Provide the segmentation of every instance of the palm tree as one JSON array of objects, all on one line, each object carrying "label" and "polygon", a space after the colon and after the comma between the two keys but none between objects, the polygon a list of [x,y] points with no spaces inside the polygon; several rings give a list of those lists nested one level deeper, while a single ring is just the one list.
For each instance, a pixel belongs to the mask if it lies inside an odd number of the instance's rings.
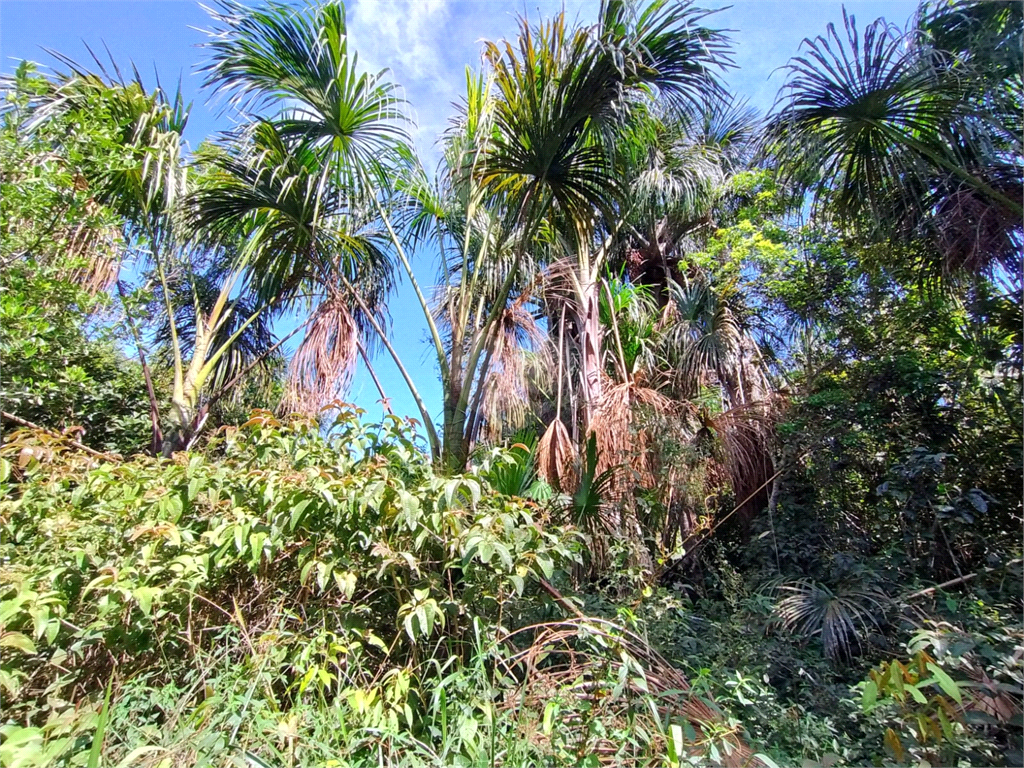
[{"label": "palm tree", "polygon": [[[114,139],[123,150],[117,162],[84,170],[95,198],[120,215],[125,223],[125,240],[145,252],[156,273],[155,283],[163,312],[163,333],[172,370],[171,409],[166,423],[160,423],[159,406],[136,321],[128,317],[147,382],[154,433],[154,449],[161,445],[165,452],[187,445],[203,421],[198,404],[214,373],[259,316],[262,306],[241,319],[230,333],[224,333],[228,321],[246,306],[246,296],[230,298],[238,283],[238,268],[225,259],[202,275],[197,251],[189,247],[176,216],[189,187],[182,137],[189,115],[179,91],[172,99],[160,87],[148,92],[137,72],[133,80],[126,80],[115,65],[111,73],[98,61],[99,73],[91,72],[61,56],[70,71],[57,77],[28,121],[29,128],[60,115],[78,114],[84,119],[107,121],[114,131]],[[249,342],[264,344],[264,349],[248,348],[258,358],[270,352],[268,334],[249,335]],[[172,285],[191,296],[191,314],[175,301]],[[120,281],[115,277],[112,281],[124,295]],[[215,276],[220,282],[215,286],[209,282]]]},{"label": "palm tree", "polygon": [[[983,272],[1000,267],[1019,277],[1022,206],[1020,189],[1024,173],[1021,158],[1019,69],[1002,77],[983,63],[985,56],[977,46],[992,43],[988,37],[953,34],[976,25],[968,18],[971,13],[996,24],[1004,49],[1019,48],[1020,8],[1001,4],[999,13],[978,12],[978,7],[942,4],[924,12],[920,26],[903,34],[880,19],[859,31],[854,17],[844,14],[845,36],[830,24],[826,35],[804,41],[806,52],[792,60],[773,120],[768,151],[778,157],[783,178],[813,193],[820,207],[845,224],[855,224],[887,237],[890,232],[909,237],[924,236],[939,248],[941,273]],[[962,51],[941,50],[958,37]]]},{"label": "palm tree", "polygon": [[[94,74],[65,59],[72,71],[60,78],[31,117],[30,125],[62,112],[95,113],[112,122],[124,151],[121,163],[90,169],[90,182],[97,199],[111,206],[127,223],[128,240],[144,247],[156,274],[151,282],[160,311],[155,338],[172,373],[169,411],[161,425],[158,399],[150,381],[155,441],[166,453],[188,446],[201,430],[213,404],[252,372],[268,363],[287,339],[275,340],[269,322],[287,309],[306,308],[308,317],[292,333],[307,329],[293,362],[287,402],[313,412],[334,399],[358,352],[366,353],[382,320],[383,297],[393,283],[392,266],[385,253],[385,233],[373,223],[376,214],[351,190],[366,187],[371,173],[381,173],[380,149],[401,132],[389,123],[396,115],[390,85],[350,106],[355,118],[336,103],[328,121],[335,133],[324,132],[302,109],[286,109],[279,122],[254,121],[216,145],[204,145],[188,160],[181,137],[189,114],[179,95],[169,100],[161,87],[148,93],[139,77],[126,82],[118,70]],[[250,93],[237,60],[222,56],[224,88],[235,77],[235,95]],[[335,77],[357,95],[368,81],[349,82],[344,45],[331,49],[343,68]],[[337,33],[339,20],[327,8],[319,28]],[[149,380],[141,335],[135,340]],[[224,17],[244,27],[251,17]],[[287,21],[291,12],[277,7],[279,17]]]},{"label": "palm tree", "polygon": [[[266,300],[284,296],[288,305],[303,304],[310,313],[306,334],[292,362],[290,404],[314,411],[334,399],[360,353],[364,355],[379,341],[394,358],[419,407],[433,453],[441,448],[430,414],[385,331],[385,300],[394,283],[394,268],[387,250],[393,246],[423,304],[426,300],[385,210],[391,177],[410,155],[397,88],[382,76],[359,72],[356,54],[349,53],[343,6],[336,2],[303,12],[273,1],[254,9],[227,1],[211,12],[220,29],[210,33],[211,60],[204,67],[206,82],[244,112],[279,106],[270,119],[254,118],[244,130],[229,138],[215,180],[190,200],[195,227],[220,239],[245,237],[258,293]],[[430,319],[431,330],[438,344],[441,336]]]},{"label": "palm tree", "polygon": [[627,269],[631,282],[651,287],[658,305],[664,307],[669,302],[669,285],[693,269],[688,255],[701,250],[705,240],[720,224],[728,202],[727,193],[732,176],[750,169],[751,151],[757,127],[753,113],[742,103],[719,98],[703,109],[682,114],[650,114],[638,121],[620,148],[632,191],[632,213],[613,264],[620,269]]},{"label": "palm tree", "polygon": [[497,114],[498,138],[484,162],[485,179],[546,215],[559,237],[561,260],[551,271],[563,284],[555,289],[567,299],[579,362],[579,387],[583,404],[584,433],[593,418],[602,394],[602,330],[600,322],[601,276],[631,210],[621,169],[616,162],[615,149],[658,96],[675,108],[690,108],[722,93],[712,70],[726,63],[724,36],[700,24],[707,13],[691,5],[654,2],[642,8],[628,2],[604,2],[597,27],[566,32],[562,15],[532,31],[524,22],[519,37],[519,53],[507,42],[503,49],[491,44],[487,50],[502,99]]},{"label": "palm tree", "polygon": [[[284,102],[284,108],[272,121],[285,149],[319,163],[316,190],[303,214],[274,224],[294,229],[299,238],[272,237],[255,231],[253,251],[274,255],[294,239],[293,257],[331,263],[323,239],[352,214],[374,214],[421,304],[436,353],[445,398],[442,439],[435,434],[430,415],[407,374],[406,381],[418,402],[433,454],[452,470],[462,468],[481,423],[482,392],[495,367],[510,368],[500,351],[511,349],[507,329],[518,327],[513,315],[529,300],[522,291],[532,270],[523,271],[542,232],[553,220],[576,246],[582,277],[577,281],[584,340],[594,369],[597,310],[596,279],[608,247],[595,244],[597,220],[612,219],[622,192],[607,153],[609,132],[623,124],[633,105],[657,90],[678,104],[694,102],[718,87],[709,68],[721,62],[722,36],[694,23],[704,15],[690,7],[657,2],[641,11],[623,2],[607,2],[599,29],[567,29],[563,14],[535,28],[523,20],[516,43],[487,44],[487,74],[469,81],[467,102],[455,136],[450,137],[441,188],[430,186],[406,142],[398,98],[383,77],[360,74],[347,49],[343,10],[338,3],[301,13],[272,2],[252,11],[228,2],[213,14],[221,26],[208,44],[214,56],[205,69],[209,83],[247,109]],[[405,248],[430,236],[456,256],[442,258],[441,321],[414,274]],[[356,282],[362,258],[353,254],[347,275],[333,262],[342,299],[359,308],[404,374],[404,369]],[[218,216],[232,227],[261,215],[259,206],[234,203],[219,209],[213,193],[200,198],[204,226],[216,228]],[[292,179],[287,173],[269,172],[266,179]]]}]

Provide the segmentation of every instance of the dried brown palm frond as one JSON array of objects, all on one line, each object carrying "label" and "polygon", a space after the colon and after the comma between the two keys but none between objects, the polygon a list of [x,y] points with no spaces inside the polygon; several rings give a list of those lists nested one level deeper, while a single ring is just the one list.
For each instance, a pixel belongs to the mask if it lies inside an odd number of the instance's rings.
[{"label": "dried brown palm frond", "polygon": [[545,336],[527,305],[532,301],[532,292],[527,291],[519,295],[502,313],[490,357],[490,364],[482,395],[481,412],[483,419],[482,430],[486,439],[495,443],[499,442],[505,432],[518,430],[526,425],[530,407],[530,384],[547,386],[552,366]]},{"label": "dried brown palm frond", "polygon": [[[1000,267],[1012,275],[1021,276],[1021,262],[1018,242],[1021,226],[1021,217],[1002,206],[994,205],[979,192],[964,185],[959,185],[942,199],[928,225],[939,254],[939,265],[933,265],[946,279],[959,273],[978,274]],[[994,180],[991,186],[1008,196],[1020,196],[1020,179],[1011,178]]]},{"label": "dried brown palm frond", "polygon": [[567,303],[573,308],[577,308],[577,296],[574,286],[574,277],[578,268],[575,258],[562,257],[547,265],[539,276],[539,290],[547,304],[560,306]]},{"label": "dried brown palm frond", "polygon": [[735,521],[742,527],[749,523],[752,517],[767,506],[771,491],[771,483],[767,481],[775,473],[771,452],[772,428],[778,412],[779,404],[775,397],[762,401],[738,406],[708,420],[709,427],[720,437],[724,451],[724,464],[736,502],[745,501],[735,514]]},{"label": "dried brown palm frond", "polygon": [[74,225],[66,228],[60,240],[62,252],[58,254],[61,262],[73,265],[64,276],[93,295],[104,292],[113,286],[118,278],[123,247],[123,238],[117,227],[107,224],[97,223],[101,209],[98,203],[91,199],[85,202],[83,219]]},{"label": "dried brown palm frond", "polygon": [[355,370],[358,351],[358,328],[349,308],[340,295],[335,295],[317,307],[302,342],[291,360],[289,378],[281,408],[288,412],[296,412],[312,416],[318,414],[323,407],[336,400],[350,383]]},{"label": "dried brown palm frond", "polygon": [[115,284],[120,274],[120,258],[114,247],[98,247],[95,243],[88,253],[87,260],[81,265],[72,270],[68,276],[71,281],[80,286],[91,295],[95,296],[105,292]]},{"label": "dried brown palm frond", "polygon": [[68,245],[68,254],[80,263],[68,275],[69,279],[83,288],[93,296],[105,292],[115,284],[119,276],[121,256],[120,251],[121,237],[113,230],[97,230],[82,226],[73,233]]},{"label": "dried brown palm frond", "polygon": [[655,458],[651,452],[652,440],[646,429],[635,429],[635,408],[643,406],[657,414],[665,415],[671,413],[676,407],[672,401],[657,391],[630,381],[625,383],[605,387],[601,400],[597,404],[591,424],[591,430],[596,437],[599,459],[597,472],[600,473],[618,466],[628,471],[617,472],[614,495],[620,497],[627,492],[632,485],[639,484],[648,487],[654,482]]},{"label": "dried brown palm frond", "polygon": [[578,452],[562,420],[556,417],[549,425],[538,443],[535,455],[538,475],[551,486],[562,491],[571,491],[573,486],[572,468],[578,459]]},{"label": "dried brown palm frond", "polygon": [[[697,734],[691,745],[694,757],[700,757],[705,733],[713,731],[729,743],[721,764],[728,766],[763,766],[735,730],[725,734],[721,713],[705,700],[692,694],[686,677],[638,635],[607,620],[580,615],[562,621],[544,622],[517,629],[502,638],[513,652],[503,663],[511,676],[524,681],[505,697],[504,707],[517,708],[527,705],[541,709],[562,691],[573,690],[579,701],[587,701],[592,716],[634,727],[642,720],[647,733],[658,734],[665,730],[663,723],[680,716],[689,722]],[[623,756],[614,743],[595,738],[587,748],[603,764],[620,764]],[[628,690],[615,691],[615,681],[627,679]],[[577,724],[570,719],[558,725],[570,728]],[[545,739],[543,735],[534,733],[534,738]],[[658,722],[651,716],[656,711]]]},{"label": "dried brown palm frond", "polygon": [[673,403],[655,390],[640,386],[632,380],[625,383],[605,387],[591,420],[591,433],[596,449],[595,476],[607,478],[600,494],[600,506],[594,526],[590,532],[594,556],[591,562],[591,568],[599,572],[606,564],[600,556],[607,550],[607,537],[612,536],[629,547],[631,561],[647,570],[653,566],[648,549],[644,546],[645,532],[638,518],[633,500],[636,488],[652,488],[656,487],[657,465],[653,437],[645,427],[637,426],[637,410],[642,407],[664,417],[674,409]]}]

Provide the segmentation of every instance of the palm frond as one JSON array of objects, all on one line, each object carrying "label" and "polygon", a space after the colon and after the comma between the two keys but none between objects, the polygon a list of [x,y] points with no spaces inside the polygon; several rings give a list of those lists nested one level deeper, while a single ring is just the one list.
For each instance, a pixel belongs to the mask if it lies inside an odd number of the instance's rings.
[{"label": "palm frond", "polygon": [[282,408],[315,417],[323,408],[340,399],[354,375],[358,352],[359,331],[348,302],[339,294],[328,299],[315,309],[302,341],[291,359],[288,382]]},{"label": "palm frond", "polygon": [[216,94],[226,94],[234,104],[246,110],[276,105],[281,110],[274,120],[284,140],[302,142],[330,154],[337,181],[353,188],[362,188],[365,174],[373,177],[377,184],[387,186],[389,167],[409,142],[402,99],[396,86],[385,79],[385,71],[374,75],[359,70],[357,55],[349,52],[344,7],[340,2],[330,2],[307,9],[299,9],[271,0],[255,8],[227,0],[207,9],[216,25],[204,46],[211,52],[210,62],[199,68]]},{"label": "palm frond", "polygon": [[891,601],[879,590],[854,583],[844,584],[834,590],[823,584],[809,579],[802,579],[775,585],[769,590],[778,596],[774,612],[785,629],[807,638],[820,637],[826,654],[832,661],[849,660],[860,650],[865,635],[872,629],[880,626]]},{"label": "palm frond", "polygon": [[[854,18],[844,13],[845,36],[830,24],[826,35],[805,42],[806,51],[788,64],[789,75],[772,122],[768,150],[778,159],[783,180],[814,193],[818,213],[831,212],[843,223],[864,227],[882,239],[922,237],[936,247],[939,274],[987,270],[999,264],[1019,273],[1020,218],[1024,210],[1019,189],[1024,172],[1020,162],[1020,99],[998,96],[1021,91],[1019,70],[1008,80],[993,77],[995,67],[981,73],[970,62],[984,59],[986,54],[969,50],[948,51],[934,45],[938,42],[953,48],[969,45],[956,30],[959,11],[938,11],[926,15],[920,28],[903,33],[879,19],[859,31]],[[1010,43],[1019,49],[1019,34]],[[1016,28],[1011,20],[1004,28]],[[963,18],[971,15],[966,5]]]},{"label": "palm frond", "polygon": [[716,71],[731,65],[729,40],[722,32],[705,26],[702,22],[715,12],[702,9],[689,2],[670,2],[666,0],[656,0],[644,6],[629,0],[603,0],[599,35],[603,44],[611,49],[623,68],[627,87],[645,86],[654,88],[664,99],[683,111],[695,109],[723,96],[724,92]]},{"label": "palm frond", "polygon": [[538,444],[535,454],[535,458],[538,474],[542,479],[554,488],[563,491],[569,490],[571,468],[578,458],[576,448],[563,422],[556,418],[547,427]]}]

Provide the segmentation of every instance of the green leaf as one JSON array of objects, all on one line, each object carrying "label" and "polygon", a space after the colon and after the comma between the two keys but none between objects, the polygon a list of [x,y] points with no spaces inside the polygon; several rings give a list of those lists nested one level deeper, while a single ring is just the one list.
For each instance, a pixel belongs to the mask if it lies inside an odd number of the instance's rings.
[{"label": "green leaf", "polygon": [[545,578],[550,579],[554,571],[554,565],[552,559],[545,555],[537,555],[536,561],[542,572]]},{"label": "green leaf", "polygon": [[260,531],[252,534],[249,539],[251,555],[251,560],[254,565],[259,563],[262,557],[264,545],[268,537],[265,532]]},{"label": "green leaf", "polygon": [[935,676],[941,689],[958,703],[962,704],[962,696],[958,684],[940,667],[932,662],[928,662],[927,667]]},{"label": "green leaf", "polygon": [[906,691],[909,691],[914,700],[921,704],[927,704],[927,699],[921,692],[916,685],[907,683],[904,687]]},{"label": "green leaf", "polygon": [[509,577],[516,591],[517,595],[522,596],[525,588],[525,583],[523,577],[516,574],[514,574]]},{"label": "green leaf", "polygon": [[300,571],[300,585],[305,586],[309,576],[310,571],[318,565],[318,561],[314,560],[307,561]]},{"label": "green leaf", "polygon": [[478,722],[473,718],[469,717],[462,720],[459,729],[460,736],[463,741],[471,744],[475,744],[475,737],[478,730]]},{"label": "green leaf", "polygon": [[13,648],[27,655],[33,655],[37,652],[35,645],[29,637],[20,632],[9,632],[0,637],[0,647]]},{"label": "green leaf", "polygon": [[141,611],[147,616],[150,614],[153,600],[161,594],[162,589],[154,587],[141,586],[132,591],[132,595],[138,604]]},{"label": "green leaf", "polygon": [[294,531],[297,527],[302,518],[303,514],[312,502],[312,499],[307,498],[299,502],[292,507],[290,518],[290,529]]},{"label": "green leaf", "polygon": [[104,702],[98,718],[96,730],[94,735],[88,758],[87,768],[99,768],[101,761],[102,748],[108,721],[113,679],[112,677],[108,682]]},{"label": "green leaf", "polygon": [[944,736],[947,740],[952,741],[954,737],[954,733],[952,724],[943,709],[939,707],[937,712],[940,725]]},{"label": "green leaf", "polygon": [[549,701],[545,707],[542,724],[544,734],[550,736],[553,730],[555,718],[559,715],[559,704],[554,701]]}]

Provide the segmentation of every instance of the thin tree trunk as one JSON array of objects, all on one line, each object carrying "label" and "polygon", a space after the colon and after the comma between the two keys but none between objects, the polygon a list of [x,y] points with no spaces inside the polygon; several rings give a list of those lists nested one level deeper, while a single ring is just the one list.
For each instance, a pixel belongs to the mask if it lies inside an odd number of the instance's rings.
[{"label": "thin tree trunk", "polygon": [[437,435],[425,404],[404,364],[388,338],[386,333],[356,289],[343,275],[342,280],[346,288],[358,304],[391,356],[395,364],[406,383],[424,421],[424,428],[426,432],[432,455],[435,459],[440,456],[440,447]]},{"label": "thin tree trunk", "polygon": [[598,282],[589,282],[583,286],[578,319],[580,334],[581,360],[580,381],[584,402],[584,434],[588,434],[595,410],[602,394],[601,345]]},{"label": "thin tree trunk", "polygon": [[152,435],[151,440],[151,451],[154,456],[159,455],[163,441],[163,436],[160,424],[159,407],[149,367],[147,363],[140,336],[134,321],[128,308],[125,295],[121,281],[117,279],[116,286],[125,312],[125,316],[130,330],[134,338],[138,355],[142,369],[150,405],[150,411]]},{"label": "thin tree trunk", "polygon": [[561,420],[561,415],[563,378],[564,333],[566,309],[566,305],[563,302],[559,326],[558,347],[557,380],[556,419]]},{"label": "thin tree trunk", "polygon": [[0,417],[6,420],[24,427],[43,432],[67,443],[73,447],[90,455],[110,461],[121,461],[120,457],[110,454],[97,451],[61,433],[34,423],[7,412],[0,412]]},{"label": "thin tree trunk", "polygon": [[387,413],[393,415],[393,412],[390,406],[390,402],[386,395],[378,378],[370,362],[369,358],[361,341],[357,339],[358,350],[377,389],[381,397],[381,402],[384,409]]}]

